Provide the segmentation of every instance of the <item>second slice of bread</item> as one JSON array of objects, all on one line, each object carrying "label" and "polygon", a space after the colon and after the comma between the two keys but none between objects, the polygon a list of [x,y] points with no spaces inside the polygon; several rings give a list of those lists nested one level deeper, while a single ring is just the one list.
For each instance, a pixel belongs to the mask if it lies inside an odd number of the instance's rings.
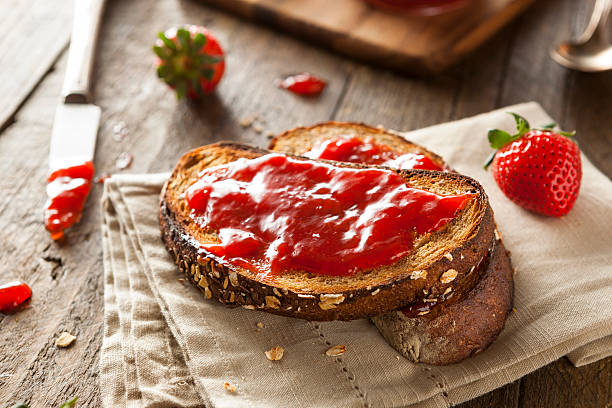
[{"label": "second slice of bread", "polygon": [[503,244],[500,239],[494,247],[483,266],[484,273],[473,289],[451,304],[441,305],[442,310],[432,314],[414,318],[409,317],[401,311],[395,311],[379,316],[373,317],[372,321],[389,344],[404,356],[414,362],[436,365],[445,365],[455,363],[483,351],[498,337],[512,308],[513,300],[513,274],[510,259]]},{"label": "second slice of bread", "polygon": [[377,143],[388,147],[395,152],[401,154],[412,153],[425,155],[441,168],[448,167],[441,156],[419,145],[407,140],[398,134],[382,129],[358,123],[329,121],[305,127],[298,127],[284,132],[272,139],[268,147],[271,150],[297,155],[303,155],[311,150],[321,142],[341,137],[356,137],[362,140],[370,139]]}]

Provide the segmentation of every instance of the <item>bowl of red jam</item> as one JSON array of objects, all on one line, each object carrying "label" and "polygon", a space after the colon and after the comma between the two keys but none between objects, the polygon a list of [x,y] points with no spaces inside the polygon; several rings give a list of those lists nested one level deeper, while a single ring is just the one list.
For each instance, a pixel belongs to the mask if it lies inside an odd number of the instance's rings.
[{"label": "bowl of red jam", "polygon": [[400,13],[412,15],[436,15],[451,11],[462,7],[468,4],[470,0],[363,0],[367,3],[382,10],[395,13]]}]

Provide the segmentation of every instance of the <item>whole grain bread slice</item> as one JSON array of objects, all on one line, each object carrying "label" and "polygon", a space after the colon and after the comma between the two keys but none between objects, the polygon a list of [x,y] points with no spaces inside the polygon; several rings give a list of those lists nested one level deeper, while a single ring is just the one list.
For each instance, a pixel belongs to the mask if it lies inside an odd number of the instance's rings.
[{"label": "whole grain bread slice", "polygon": [[435,365],[446,365],[458,362],[483,351],[498,337],[512,308],[514,287],[513,282],[513,274],[509,255],[500,239],[499,239],[483,265],[484,275],[472,290],[453,303],[437,306],[443,309],[434,311],[430,314],[415,318],[409,317],[400,310],[372,318],[372,321],[389,344],[405,357],[416,363],[423,363]]},{"label": "whole grain bread slice", "polygon": [[362,140],[368,138],[388,147],[392,150],[400,154],[413,153],[425,155],[441,168],[448,168],[442,157],[427,149],[406,139],[397,133],[377,127],[373,127],[361,123],[329,121],[306,127],[298,127],[288,130],[273,138],[267,149],[295,155],[302,155],[311,150],[317,145],[324,141],[346,136],[355,137]]},{"label": "whole grain bread slice", "polygon": [[[196,179],[203,169],[231,162],[241,158],[254,158],[271,153],[265,150],[229,142],[222,142],[191,150],[181,158],[161,193],[159,217],[162,239],[181,270],[191,282],[198,286],[205,296],[226,304],[267,311],[272,313],[311,320],[348,320],[375,316],[397,309],[424,298],[439,297],[450,288],[457,296],[470,290],[480,278],[479,272],[472,269],[494,245],[493,214],[486,195],[479,183],[468,177],[452,173],[416,170],[395,170],[413,187],[444,194],[450,194],[470,192],[476,194],[455,219],[436,232],[417,237],[413,251],[396,263],[361,272],[349,277],[328,276],[292,271],[276,276],[271,280],[261,280],[251,271],[226,263],[200,248],[200,244],[218,242],[217,233],[204,230],[194,223],[189,215],[190,211],[184,197],[184,192]],[[356,164],[326,162],[335,166],[356,168],[373,167]]]}]

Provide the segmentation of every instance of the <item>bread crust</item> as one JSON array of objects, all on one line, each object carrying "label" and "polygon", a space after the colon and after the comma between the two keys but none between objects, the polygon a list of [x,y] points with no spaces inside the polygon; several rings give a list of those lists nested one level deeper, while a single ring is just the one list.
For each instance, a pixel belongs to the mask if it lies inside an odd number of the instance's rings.
[{"label": "bread crust", "polygon": [[[467,183],[478,195],[477,204],[480,209],[477,222],[469,238],[461,245],[449,251],[449,256],[439,258],[427,268],[427,277],[420,279],[411,278],[410,271],[389,281],[341,291],[330,291],[323,287],[313,287],[308,290],[296,290],[272,283],[255,280],[239,268],[224,264],[212,254],[202,250],[187,226],[188,222],[180,214],[175,194],[170,185],[190,167],[210,159],[210,155],[222,154],[229,157],[228,162],[240,157],[253,158],[270,152],[265,150],[229,142],[221,142],[193,150],[181,158],[161,193],[159,216],[162,239],[180,269],[190,281],[202,291],[207,299],[213,298],[224,304],[262,310],[276,314],[311,320],[350,320],[375,316],[398,309],[423,298],[440,297],[449,287],[458,295],[469,291],[480,280],[480,275],[471,270],[494,244],[494,229],[493,214],[483,189],[474,179],[456,174],[416,170],[394,170],[403,176],[409,183],[423,177],[433,177],[451,182]],[[450,269],[457,271],[457,277],[451,282],[441,282],[439,277]],[[354,164],[327,162],[337,166],[358,168],[373,167]]]},{"label": "bread crust", "polygon": [[[428,157],[441,168],[449,168],[443,158],[437,154],[423,147],[404,138],[401,134],[379,127],[373,127],[363,123],[353,122],[329,121],[309,126],[301,126],[288,130],[273,138],[270,142],[268,148],[269,150],[282,152],[297,155],[301,155],[310,150],[317,141],[327,140],[340,133],[349,132],[361,138],[372,137],[376,141],[389,147],[401,153],[417,153],[422,154]],[[295,143],[299,140],[302,143]]]},{"label": "bread crust", "polygon": [[405,357],[414,362],[435,365],[446,365],[455,363],[483,351],[498,337],[512,308],[514,287],[512,267],[509,255],[500,239],[490,254],[484,275],[473,289],[457,302],[446,306],[442,312],[432,319],[422,317],[412,318],[408,317],[401,311],[396,311],[372,318],[372,321],[389,344]]}]

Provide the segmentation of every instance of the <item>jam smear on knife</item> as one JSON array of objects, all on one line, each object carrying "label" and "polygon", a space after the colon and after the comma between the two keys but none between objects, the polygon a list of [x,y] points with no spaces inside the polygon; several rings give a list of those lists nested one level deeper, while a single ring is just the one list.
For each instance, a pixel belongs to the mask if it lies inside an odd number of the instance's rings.
[{"label": "jam smear on knife", "polygon": [[94,167],[92,162],[88,161],[87,162],[53,171],[47,178],[47,188],[46,188],[48,199],[45,205],[44,215],[45,227],[50,232],[52,240],[59,240],[64,237],[64,231],[75,223],[79,222],[84,204],[87,196],[90,190],[92,180],[94,173]]}]

